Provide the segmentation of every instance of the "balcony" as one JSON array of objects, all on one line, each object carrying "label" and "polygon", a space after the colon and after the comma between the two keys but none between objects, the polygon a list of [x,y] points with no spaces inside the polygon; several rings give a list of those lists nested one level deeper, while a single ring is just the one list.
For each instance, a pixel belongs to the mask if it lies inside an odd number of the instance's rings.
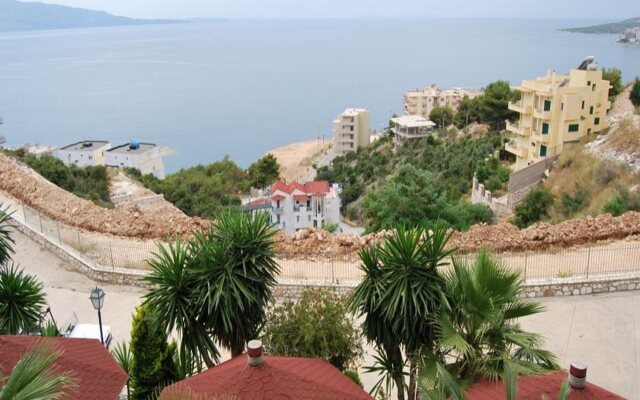
[{"label": "balcony", "polygon": [[526,158],[528,153],[528,146],[527,148],[528,141],[523,138],[514,138],[505,144],[505,150],[517,156],[517,157]]},{"label": "balcony", "polygon": [[506,128],[508,131],[516,134],[520,136],[524,136],[526,137],[530,136],[531,132],[531,130],[529,126],[524,126],[519,123],[514,123],[507,121]]},{"label": "balcony", "polygon": [[312,211],[312,207],[300,206],[295,206],[294,204],[294,212],[310,212]]},{"label": "balcony", "polygon": [[539,119],[546,120],[550,120],[551,118],[551,111],[545,111],[542,109],[537,108],[535,109],[534,110],[534,117]]},{"label": "balcony", "polygon": [[523,105],[522,100],[521,101],[515,102],[509,102],[508,105],[508,109],[517,112],[521,114],[531,114],[532,109],[531,105]]},{"label": "balcony", "polygon": [[284,211],[284,206],[280,206],[280,207],[273,206],[272,209],[272,211],[276,214],[282,214]]}]

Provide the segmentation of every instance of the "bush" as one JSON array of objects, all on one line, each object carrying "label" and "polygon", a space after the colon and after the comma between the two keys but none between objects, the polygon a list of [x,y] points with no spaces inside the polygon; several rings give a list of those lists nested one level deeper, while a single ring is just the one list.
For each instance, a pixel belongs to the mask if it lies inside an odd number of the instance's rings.
[{"label": "bush", "polygon": [[587,198],[587,192],[583,190],[578,190],[574,196],[567,193],[563,193],[561,197],[560,207],[563,214],[570,216],[581,210],[585,207]]},{"label": "bush", "polygon": [[614,216],[618,216],[628,211],[640,211],[640,193],[636,191],[637,192],[630,192],[626,189],[622,189],[618,191],[615,197],[606,203],[603,207],[603,211],[611,214]]},{"label": "bush", "polygon": [[626,212],[626,205],[624,199],[618,195],[606,203],[603,207],[603,211],[611,214],[614,216],[618,216]]},{"label": "bush", "polygon": [[623,88],[622,81],[622,74],[620,69],[614,68],[606,69],[608,68],[603,68],[602,71],[603,72],[602,77],[605,80],[609,81],[612,87],[609,92],[609,98],[614,99],[618,94],[622,92]]},{"label": "bush", "polygon": [[339,229],[339,224],[333,223],[326,223],[328,224],[323,224],[322,229],[330,233],[336,233]]},{"label": "bush", "polygon": [[639,107],[640,107],[640,78],[636,77],[632,89],[630,93],[630,99],[634,106]]},{"label": "bush", "polygon": [[355,364],[362,354],[361,341],[361,335],[354,322],[350,317],[346,307],[345,300],[337,295],[333,289],[308,289],[303,292],[301,300],[297,303],[288,302],[281,306],[275,307],[268,315],[264,329],[263,341],[269,354],[290,356],[320,358],[326,360],[343,372]]},{"label": "bush", "polygon": [[549,216],[549,211],[554,202],[553,194],[543,186],[538,186],[529,192],[525,197],[521,203],[516,206],[515,211],[515,215],[513,223],[520,228],[524,228]]}]

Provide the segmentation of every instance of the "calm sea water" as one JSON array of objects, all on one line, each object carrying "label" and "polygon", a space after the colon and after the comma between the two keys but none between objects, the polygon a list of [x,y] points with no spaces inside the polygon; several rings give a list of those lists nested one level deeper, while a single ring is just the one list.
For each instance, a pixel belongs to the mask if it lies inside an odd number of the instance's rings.
[{"label": "calm sea water", "polygon": [[514,82],[544,74],[548,67],[564,73],[588,55],[595,55],[602,66],[617,66],[628,81],[640,72],[640,49],[615,44],[613,35],[590,35],[562,33],[557,28],[593,23],[598,21],[521,20],[404,20],[370,21],[317,20],[313,21],[232,21],[209,23],[6,33],[0,35],[0,114],[5,122],[0,131],[12,146],[30,143],[61,145],[82,139],[110,139],[114,144],[135,138],[171,147],[175,151],[165,160],[168,171],[229,156],[245,167],[264,152],[279,145],[330,134],[332,119],[346,107],[355,106],[371,109],[374,128],[382,127],[392,112],[401,112],[403,91],[434,83],[440,86],[480,87],[498,78]]}]

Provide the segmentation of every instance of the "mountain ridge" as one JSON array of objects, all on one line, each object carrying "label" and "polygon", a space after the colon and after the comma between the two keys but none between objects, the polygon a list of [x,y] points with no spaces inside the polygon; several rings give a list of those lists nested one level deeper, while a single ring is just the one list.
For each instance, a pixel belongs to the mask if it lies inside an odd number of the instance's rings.
[{"label": "mountain ridge", "polygon": [[190,21],[182,20],[160,19],[140,19],[118,16],[102,11],[35,2],[22,2],[14,0],[0,0],[0,32],[80,28],[132,25],[168,24],[173,23],[187,23]]},{"label": "mountain ridge", "polygon": [[616,22],[583,27],[568,28],[560,29],[562,31],[577,33],[609,34],[619,34],[623,33],[624,29],[640,26],[640,16],[631,18]]}]

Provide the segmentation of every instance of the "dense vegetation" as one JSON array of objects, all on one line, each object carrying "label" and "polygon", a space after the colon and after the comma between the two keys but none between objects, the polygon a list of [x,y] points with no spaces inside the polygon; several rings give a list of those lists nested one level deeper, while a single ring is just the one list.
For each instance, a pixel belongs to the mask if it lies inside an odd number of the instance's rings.
[{"label": "dense vegetation", "polygon": [[630,99],[633,105],[637,107],[640,107],[640,78],[635,78],[630,94]]},{"label": "dense vegetation", "polygon": [[166,199],[188,215],[212,218],[219,214],[224,208],[241,205],[239,195],[247,192],[251,187],[260,188],[266,187],[279,177],[279,166],[274,156],[269,154],[251,165],[248,170],[244,170],[227,157],[222,160],[206,165],[199,165],[176,172],[161,180],[151,175],[142,176],[137,170],[127,170],[128,174],[141,182],[144,186],[157,193],[162,193]]},{"label": "dense vegetation", "polygon": [[95,166],[80,168],[73,165],[67,166],[60,160],[50,155],[43,155],[39,157],[32,155],[26,154],[22,148],[14,151],[7,151],[8,154],[15,157],[24,162],[45,178],[56,185],[80,197],[90,200],[99,205],[111,207],[109,192],[109,179],[106,167],[102,166]]},{"label": "dense vegetation", "polygon": [[442,219],[458,229],[464,229],[476,222],[491,220],[490,210],[483,206],[471,206],[463,197],[469,192],[473,175],[477,170],[481,182],[503,182],[508,180],[508,170],[501,166],[499,160],[491,161],[491,155],[501,147],[502,142],[499,134],[491,134],[481,138],[459,137],[456,131],[442,131],[437,136],[409,142],[395,149],[390,137],[381,139],[368,149],[361,149],[336,158],[331,165],[319,168],[318,178],[344,184],[341,199],[343,212],[349,219],[366,222],[370,231],[393,227],[402,223],[418,224]]},{"label": "dense vegetation", "polygon": [[622,71],[616,68],[602,68],[603,75],[603,79],[608,81],[611,85],[609,92],[609,99],[614,100],[617,95],[621,93],[623,89],[622,80]]}]

